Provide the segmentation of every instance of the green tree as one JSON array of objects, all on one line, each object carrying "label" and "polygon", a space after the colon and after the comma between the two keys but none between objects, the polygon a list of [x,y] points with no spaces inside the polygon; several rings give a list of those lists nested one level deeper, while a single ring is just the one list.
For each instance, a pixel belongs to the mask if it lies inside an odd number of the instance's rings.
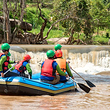
[{"label": "green tree", "polygon": [[93,19],[89,11],[90,11],[90,2],[89,4],[88,0],[61,0],[62,1],[57,0],[56,4],[54,4],[54,8],[55,6],[53,13],[54,11],[54,18],[56,19],[60,19],[66,16],[69,16],[67,20],[66,18],[66,20],[61,22],[61,24],[65,29],[65,33],[67,36],[69,32],[69,34],[70,38],[68,42],[66,43],[70,44],[75,41],[71,41],[74,40],[73,35],[73,34],[77,32],[78,33],[82,31],[84,32],[85,36],[85,42],[87,43],[91,43],[89,42],[92,38],[92,35],[94,31],[93,25],[92,21]]}]

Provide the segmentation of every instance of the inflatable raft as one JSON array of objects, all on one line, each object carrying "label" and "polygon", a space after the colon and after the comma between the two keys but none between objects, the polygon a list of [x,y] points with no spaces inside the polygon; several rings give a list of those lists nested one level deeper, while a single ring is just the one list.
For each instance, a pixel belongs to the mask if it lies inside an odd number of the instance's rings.
[{"label": "inflatable raft", "polygon": [[4,78],[0,77],[0,94],[4,95],[8,94],[6,95],[54,95],[59,94],[63,92],[66,92],[71,90],[75,90],[77,84],[71,79],[70,78],[67,82],[63,83],[59,83],[55,85],[54,85],[47,83],[41,81],[40,78],[40,73],[37,73],[33,75],[32,78],[33,79],[29,79],[24,77],[19,76],[15,76]]}]

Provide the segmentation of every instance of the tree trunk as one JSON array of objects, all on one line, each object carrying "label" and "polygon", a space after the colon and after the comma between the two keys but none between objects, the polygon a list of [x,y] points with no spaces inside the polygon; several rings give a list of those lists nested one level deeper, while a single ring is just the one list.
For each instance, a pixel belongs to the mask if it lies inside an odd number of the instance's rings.
[{"label": "tree trunk", "polygon": [[71,34],[67,42],[67,44],[71,44],[73,39],[74,29],[72,29],[71,32]]},{"label": "tree trunk", "polygon": [[[10,43],[11,30],[9,18],[9,12],[7,4],[7,0],[3,0],[3,6],[4,20],[4,30],[3,28],[4,32],[4,40],[9,43]],[[6,34],[6,38],[5,36]]]},{"label": "tree trunk", "polygon": [[26,6],[25,3],[27,2],[25,0],[21,0],[20,2],[21,8],[21,12],[20,19],[18,23],[18,27],[15,27],[15,28],[12,34],[12,41],[15,36],[16,36],[18,29],[23,21],[23,17],[25,12],[24,10]]}]

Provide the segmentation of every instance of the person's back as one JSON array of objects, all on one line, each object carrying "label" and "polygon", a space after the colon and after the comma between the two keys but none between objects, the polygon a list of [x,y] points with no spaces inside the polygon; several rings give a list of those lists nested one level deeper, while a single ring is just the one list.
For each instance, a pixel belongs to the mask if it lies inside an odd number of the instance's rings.
[{"label": "person's back", "polygon": [[54,84],[58,83],[60,79],[59,75],[56,75],[56,69],[58,71],[60,75],[65,76],[67,75],[62,71],[61,70],[59,66],[55,60],[54,62],[54,58],[55,52],[51,50],[49,50],[48,49],[47,54],[48,59],[47,59],[42,63],[41,68],[41,80],[49,83]]},{"label": "person's back", "polygon": [[11,72],[14,72],[20,75],[25,77],[26,76],[27,78],[27,75],[25,75],[25,71],[27,70],[30,76],[30,80],[32,77],[32,72],[31,68],[29,64],[31,58],[30,55],[26,54],[28,55],[24,55],[22,62],[21,60],[16,66],[15,64],[15,69]]},{"label": "person's back", "polygon": [[55,72],[56,72],[55,68],[51,65],[55,65],[53,66],[57,65],[55,64],[56,62],[52,59],[46,59],[42,64],[41,75],[41,79],[47,80],[51,80],[50,81],[54,80],[55,76],[56,76]]},{"label": "person's back", "polygon": [[[63,55],[61,50],[57,50],[56,55],[57,59],[55,59],[55,60],[58,64],[62,71],[66,73],[71,77],[74,79],[73,74],[72,74],[68,64],[66,61],[66,59],[63,59],[62,56]],[[66,81],[66,77],[64,76],[60,76],[60,81]]]},{"label": "person's back", "polygon": [[61,58],[58,58],[54,60],[56,61],[63,72],[66,72],[66,59]]}]

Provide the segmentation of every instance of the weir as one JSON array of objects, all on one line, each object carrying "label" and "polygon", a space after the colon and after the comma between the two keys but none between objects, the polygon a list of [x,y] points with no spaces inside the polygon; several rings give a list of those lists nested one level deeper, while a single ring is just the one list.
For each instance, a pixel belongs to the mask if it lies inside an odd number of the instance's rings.
[{"label": "weir", "polygon": [[[106,46],[90,45],[62,45],[63,57],[64,58],[70,61],[70,66],[71,64],[72,68],[83,68],[83,70],[86,66],[86,69],[85,71],[89,71],[87,69],[93,69],[93,66],[98,67],[100,68],[98,72],[101,72],[101,69],[103,69],[103,71],[109,71],[110,69],[110,46]],[[10,54],[11,52],[11,60],[19,60],[19,61],[23,59],[23,57],[25,54],[29,54],[30,55],[32,59],[31,60],[31,65],[35,73],[40,71],[41,63],[47,58],[46,55],[47,50],[51,49],[54,50],[54,45],[11,45]]]}]

